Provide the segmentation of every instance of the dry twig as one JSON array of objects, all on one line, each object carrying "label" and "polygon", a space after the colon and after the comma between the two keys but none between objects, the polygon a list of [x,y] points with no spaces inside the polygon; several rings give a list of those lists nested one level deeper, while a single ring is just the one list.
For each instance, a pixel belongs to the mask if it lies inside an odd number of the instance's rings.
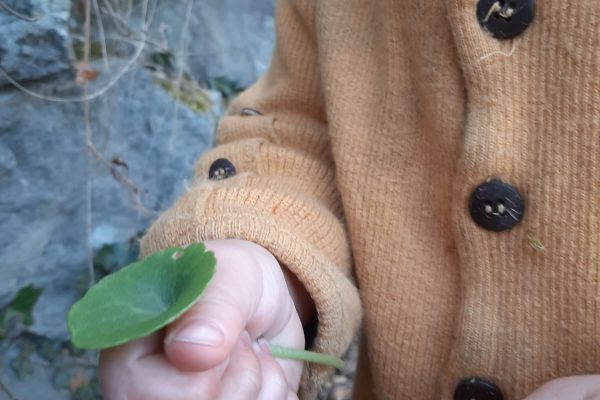
[{"label": "dry twig", "polygon": [[[92,168],[90,159],[88,155],[87,162],[86,197],[86,225],[88,256],[89,287],[92,287],[95,282],[95,274],[93,262],[93,249],[91,245],[92,215],[92,203],[91,170]],[[83,63],[89,66],[89,61],[91,46],[91,0],[85,0],[85,14],[84,33],[85,39],[84,44]],[[89,98],[83,101],[84,112],[85,132],[85,141],[88,148],[93,147],[91,124],[91,116],[89,102]],[[89,87],[89,79],[83,82],[84,97],[87,98]]]},{"label": "dry twig", "polygon": [[17,399],[12,393],[9,389],[0,378],[0,389],[4,392],[6,393],[10,400],[17,400]]},{"label": "dry twig", "polygon": [[7,5],[3,0],[0,0],[0,8],[3,9],[9,14],[21,20],[23,20],[29,22],[35,22],[42,18],[44,16],[37,16],[31,17],[20,13],[15,10]]}]

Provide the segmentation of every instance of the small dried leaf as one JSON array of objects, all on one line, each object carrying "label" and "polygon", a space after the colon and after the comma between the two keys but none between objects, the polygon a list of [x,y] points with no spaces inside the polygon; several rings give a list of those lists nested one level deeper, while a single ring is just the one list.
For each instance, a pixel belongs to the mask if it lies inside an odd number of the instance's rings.
[{"label": "small dried leaf", "polygon": [[86,385],[88,383],[87,380],[86,376],[82,370],[78,370],[76,374],[72,377],[71,378],[69,382],[69,389],[71,393],[75,392]]},{"label": "small dried leaf", "polygon": [[89,63],[84,61],[81,61],[75,64],[76,75],[75,82],[79,85],[83,85],[89,82],[97,79],[98,75],[98,71],[94,70]]}]

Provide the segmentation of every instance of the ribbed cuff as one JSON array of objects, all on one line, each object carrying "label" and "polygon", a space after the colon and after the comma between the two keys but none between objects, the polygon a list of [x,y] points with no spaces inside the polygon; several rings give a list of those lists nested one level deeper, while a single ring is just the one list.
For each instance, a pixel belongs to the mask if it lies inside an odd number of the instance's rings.
[{"label": "ribbed cuff", "polygon": [[[253,185],[249,187],[211,187],[212,183],[201,183],[178,201],[173,208],[160,217],[142,240],[141,247],[143,256],[174,245],[183,246],[199,241],[231,238],[247,240],[259,244],[268,250],[290,270],[303,283],[315,304],[319,320],[318,330],[311,350],[339,356],[349,347],[360,322],[361,311],[358,293],[350,277],[350,266],[348,245],[343,225],[333,214],[314,201],[258,189]],[[329,368],[317,365],[310,365],[305,369],[301,385],[300,399],[314,399],[328,376]]]}]

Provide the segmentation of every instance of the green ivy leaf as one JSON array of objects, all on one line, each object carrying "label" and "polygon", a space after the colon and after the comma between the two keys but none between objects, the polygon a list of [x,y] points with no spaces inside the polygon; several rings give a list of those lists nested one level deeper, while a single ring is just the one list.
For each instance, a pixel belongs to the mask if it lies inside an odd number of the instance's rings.
[{"label": "green ivy leaf", "polygon": [[110,275],[101,280],[87,292],[85,296],[72,306],[68,316],[68,325],[74,346],[79,348],[100,349],[114,346],[149,334],[163,327],[177,318],[196,302],[215,272],[216,260],[213,253],[206,251],[202,243],[191,245],[185,248],[173,248],[151,255],[147,259],[133,263]]},{"label": "green ivy leaf", "polygon": [[0,340],[4,340],[8,337],[18,336],[24,325],[33,325],[33,309],[43,290],[30,285],[20,289],[13,299],[4,307],[0,311]]},{"label": "green ivy leaf", "polygon": [[[151,334],[174,320],[194,304],[214,275],[216,260],[213,252],[206,252],[203,244],[195,244],[184,248],[172,248],[162,252],[153,254],[143,261],[135,262],[104,278],[89,290],[84,297],[72,306],[68,316],[68,326],[71,333],[71,339],[75,347],[89,349],[103,349]],[[345,365],[341,359],[329,355],[278,346],[270,344],[273,357],[301,360],[341,368]]]},{"label": "green ivy leaf", "polygon": [[32,285],[29,285],[19,290],[19,291],[13,299],[7,306],[8,309],[17,312],[21,316],[22,320],[25,325],[30,325],[33,323],[32,312],[37,301],[42,292],[42,289],[36,288]]}]

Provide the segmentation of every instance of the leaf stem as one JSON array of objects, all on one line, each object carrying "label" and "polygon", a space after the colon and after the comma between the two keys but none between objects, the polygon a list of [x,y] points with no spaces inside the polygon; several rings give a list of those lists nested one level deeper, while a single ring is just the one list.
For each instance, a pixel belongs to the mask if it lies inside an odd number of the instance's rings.
[{"label": "leaf stem", "polygon": [[269,344],[270,351],[274,357],[278,358],[293,359],[312,363],[316,363],[334,367],[340,370],[344,368],[344,361],[339,358],[329,355],[316,352],[294,349],[277,345]]}]

